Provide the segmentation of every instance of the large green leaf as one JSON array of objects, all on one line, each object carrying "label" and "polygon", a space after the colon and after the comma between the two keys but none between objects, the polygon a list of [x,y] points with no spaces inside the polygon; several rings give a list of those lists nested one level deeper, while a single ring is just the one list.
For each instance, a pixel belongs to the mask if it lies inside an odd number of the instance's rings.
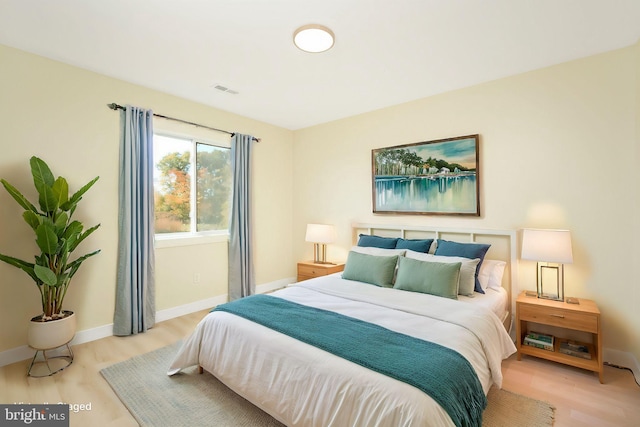
[{"label": "large green leaf", "polygon": [[54,227],[47,223],[42,223],[36,230],[36,241],[40,249],[45,253],[50,255],[55,253],[57,248],[58,242],[58,238],[55,232]]},{"label": "large green leaf", "polygon": [[46,162],[35,156],[30,159],[31,172],[33,177],[35,187],[39,190],[39,188],[44,186],[51,187],[54,182],[54,177],[51,171]]},{"label": "large green leaf", "polygon": [[25,221],[31,228],[35,231],[37,228],[42,222],[42,220],[40,216],[32,211],[28,210],[23,213],[23,217]]},{"label": "large green leaf", "polygon": [[56,286],[58,283],[58,279],[56,274],[50,269],[39,265],[35,265],[34,269],[36,275],[41,281],[47,285],[52,286]]},{"label": "large green leaf", "polygon": [[41,210],[47,214],[52,215],[58,209],[57,198],[52,188],[47,186],[42,186],[38,188],[39,196],[39,202]]},{"label": "large green leaf", "polygon": [[65,178],[61,177],[58,177],[52,186],[53,193],[57,200],[56,202],[56,206],[60,206],[68,201],[68,190],[69,192],[68,184]]},{"label": "large green leaf", "polygon": [[63,236],[64,239],[66,239],[67,249],[70,252],[74,250],[75,244],[83,229],[83,225],[77,221],[72,221],[67,227]]},{"label": "large green leaf", "polygon": [[55,221],[54,224],[57,236],[62,237],[66,231],[66,227],[68,219],[68,215],[66,212],[62,211],[58,211],[58,212],[55,217]]},{"label": "large green leaf", "polygon": [[19,268],[26,272],[34,281],[38,282],[38,279],[34,271],[34,264],[12,257],[0,254],[0,260],[15,267]]},{"label": "large green leaf", "polygon": [[4,179],[0,179],[0,181],[8,192],[20,206],[29,211],[33,211],[34,213],[38,213],[37,208],[32,204],[21,194],[19,190],[18,190]]},{"label": "large green leaf", "polygon": [[64,235],[65,238],[68,239],[75,235],[79,235],[82,232],[83,226],[79,221],[74,220],[69,224],[65,230]]},{"label": "large green leaf", "polygon": [[78,236],[76,240],[70,247],[70,251],[72,251],[85,239],[97,229],[99,228],[101,224],[97,224],[97,225],[87,230],[83,233]]},{"label": "large green leaf", "polygon": [[39,194],[39,202],[41,210],[47,213],[52,213],[58,208],[57,199],[52,188],[54,181],[53,175],[47,164],[42,160],[34,156],[30,160],[31,170],[35,187]]},{"label": "large green leaf", "polygon": [[88,183],[75,193],[72,196],[67,202],[61,205],[61,209],[66,211],[71,209],[75,209],[75,206],[86,192],[88,191],[99,178],[100,177],[96,177]]}]

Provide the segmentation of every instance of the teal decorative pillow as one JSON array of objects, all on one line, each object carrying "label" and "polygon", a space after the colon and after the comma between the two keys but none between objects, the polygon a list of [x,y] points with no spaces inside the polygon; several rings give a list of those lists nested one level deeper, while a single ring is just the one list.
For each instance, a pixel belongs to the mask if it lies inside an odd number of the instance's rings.
[{"label": "teal decorative pillow", "polygon": [[415,251],[415,252],[428,253],[434,239],[407,239],[399,238],[396,244],[395,249],[407,249]]},{"label": "teal decorative pillow", "polygon": [[461,243],[438,239],[435,255],[444,256],[456,256],[474,259],[480,259],[480,261],[476,268],[475,279],[475,284],[474,291],[484,294],[485,293],[478,279],[478,274],[483,262],[485,256],[491,244],[467,243]]},{"label": "teal decorative pillow", "polygon": [[458,286],[461,263],[449,263],[429,262],[400,257],[397,275],[394,287],[396,289],[429,294],[452,299],[457,299],[458,291]]},{"label": "teal decorative pillow", "polygon": [[377,286],[386,287],[393,287],[393,281],[396,264],[398,259],[398,255],[390,256],[377,256],[358,253],[350,250],[342,276],[345,279],[358,281],[372,284]]},{"label": "teal decorative pillow", "polygon": [[357,246],[370,247],[374,247],[390,249],[395,249],[398,238],[390,238],[372,235],[360,234],[358,241]]}]

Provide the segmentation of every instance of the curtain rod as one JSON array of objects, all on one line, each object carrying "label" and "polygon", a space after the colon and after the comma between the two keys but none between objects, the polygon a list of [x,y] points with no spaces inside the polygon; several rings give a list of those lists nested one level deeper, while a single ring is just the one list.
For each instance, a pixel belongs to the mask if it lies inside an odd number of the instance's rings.
[{"label": "curtain rod", "polygon": [[[224,130],[211,127],[188,121],[159,114],[153,113],[153,116],[182,123],[191,125],[223,133],[229,134],[229,135],[234,137],[235,133]],[[111,103],[106,105],[113,110],[123,110],[126,108],[116,103]],[[260,143],[261,139],[259,138],[253,137],[253,140]]]}]

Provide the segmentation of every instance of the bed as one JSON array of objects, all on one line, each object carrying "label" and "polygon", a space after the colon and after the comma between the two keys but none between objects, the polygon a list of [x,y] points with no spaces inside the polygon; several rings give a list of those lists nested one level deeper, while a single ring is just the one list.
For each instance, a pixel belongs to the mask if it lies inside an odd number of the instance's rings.
[{"label": "bed", "polygon": [[[198,365],[218,378],[233,390],[284,424],[291,426],[415,426],[480,425],[484,398],[492,385],[502,386],[501,361],[516,351],[505,326],[510,324],[514,234],[510,231],[435,229],[354,224],[354,243],[363,235],[404,239],[408,241],[428,240],[427,234],[440,242],[446,238],[475,244],[485,237],[500,240],[484,258],[501,265],[503,272],[483,294],[447,298],[434,294],[377,286],[367,281],[392,273],[394,283],[413,283],[421,268],[448,272],[461,269],[461,262],[444,262],[419,259],[443,256],[428,252],[398,255],[393,273],[379,267],[395,256],[385,248],[373,249],[351,248],[344,272],[301,282],[270,294],[247,298],[240,304],[225,304],[206,316],[184,343],[168,372],[172,375],[187,367]],[[455,280],[463,280],[459,272]]]}]

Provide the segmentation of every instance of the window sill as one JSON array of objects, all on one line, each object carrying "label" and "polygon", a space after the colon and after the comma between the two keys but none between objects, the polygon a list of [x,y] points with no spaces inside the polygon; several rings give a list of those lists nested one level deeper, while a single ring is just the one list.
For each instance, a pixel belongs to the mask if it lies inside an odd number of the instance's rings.
[{"label": "window sill", "polygon": [[174,247],[189,246],[224,242],[228,242],[229,238],[228,233],[222,233],[218,234],[196,235],[181,235],[177,236],[159,235],[155,235],[155,248],[158,249]]}]

